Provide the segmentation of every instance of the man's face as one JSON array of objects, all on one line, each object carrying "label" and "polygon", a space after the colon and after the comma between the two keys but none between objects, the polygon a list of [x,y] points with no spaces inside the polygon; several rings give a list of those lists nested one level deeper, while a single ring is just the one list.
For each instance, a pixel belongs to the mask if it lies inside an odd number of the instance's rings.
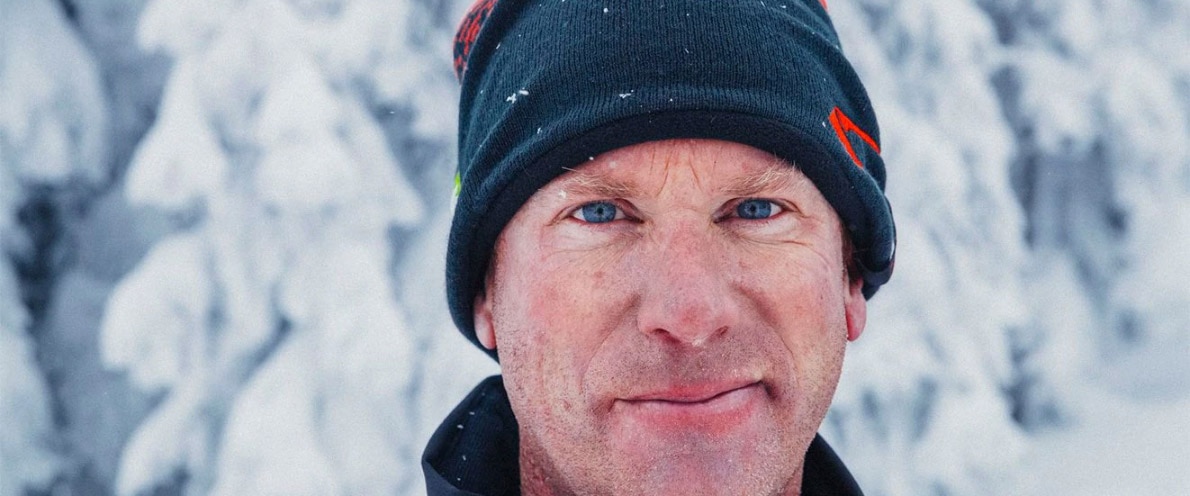
[{"label": "man's face", "polygon": [[526,494],[795,494],[800,487],[803,456],[826,412],[836,386],[847,340],[859,337],[866,313],[860,283],[846,276],[839,217],[804,174],[758,149],[722,141],[675,140],[642,144],[606,153],[547,184],[520,209],[498,238],[494,265],[475,307],[477,333],[482,343],[498,348],[510,402],[520,424],[522,481]]}]

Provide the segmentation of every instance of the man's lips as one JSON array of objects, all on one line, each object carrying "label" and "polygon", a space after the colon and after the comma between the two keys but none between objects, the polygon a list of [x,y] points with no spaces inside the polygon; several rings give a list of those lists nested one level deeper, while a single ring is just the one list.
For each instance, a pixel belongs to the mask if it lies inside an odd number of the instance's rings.
[{"label": "man's lips", "polygon": [[655,402],[661,402],[683,404],[694,404],[712,402],[734,392],[747,388],[761,385],[759,381],[747,382],[716,383],[705,383],[670,387],[631,396],[620,400],[630,403]]},{"label": "man's lips", "polygon": [[709,383],[669,387],[617,400],[614,411],[637,429],[646,429],[638,432],[664,432],[679,433],[683,436],[699,433],[717,436],[726,434],[749,422],[759,410],[769,394],[761,381],[753,382]]}]

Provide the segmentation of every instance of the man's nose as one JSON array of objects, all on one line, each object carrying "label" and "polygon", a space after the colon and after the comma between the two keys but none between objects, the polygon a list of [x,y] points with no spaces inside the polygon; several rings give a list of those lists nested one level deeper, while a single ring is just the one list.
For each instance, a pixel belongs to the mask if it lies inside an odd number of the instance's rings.
[{"label": "man's nose", "polygon": [[740,312],[737,293],[732,288],[731,258],[723,239],[716,239],[709,229],[686,225],[654,233],[645,251],[648,255],[642,261],[646,263],[638,322],[639,329],[648,335],[700,347],[737,326]]}]

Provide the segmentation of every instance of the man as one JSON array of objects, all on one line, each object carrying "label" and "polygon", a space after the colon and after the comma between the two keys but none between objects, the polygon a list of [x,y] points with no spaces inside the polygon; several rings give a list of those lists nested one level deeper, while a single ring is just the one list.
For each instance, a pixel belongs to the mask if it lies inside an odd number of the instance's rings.
[{"label": "man", "polygon": [[866,321],[866,299],[888,280],[893,264],[894,228],[885,195],[876,121],[865,91],[841,50],[824,4],[816,0],[527,0],[480,0],[465,20],[457,37],[455,64],[463,85],[460,104],[459,193],[447,255],[448,293],[453,319],[465,335],[500,361],[503,375],[487,379],[468,396],[435,433],[422,459],[430,495],[688,494],[861,494],[847,470],[817,433],[836,386],[846,343],[859,337]]}]

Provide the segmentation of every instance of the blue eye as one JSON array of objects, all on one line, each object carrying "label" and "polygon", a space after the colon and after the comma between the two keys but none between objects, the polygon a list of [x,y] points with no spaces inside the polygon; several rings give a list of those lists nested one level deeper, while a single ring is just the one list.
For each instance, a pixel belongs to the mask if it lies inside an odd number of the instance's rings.
[{"label": "blue eye", "polygon": [[740,202],[736,207],[736,215],[742,219],[755,220],[765,219],[770,217],[775,214],[774,209],[775,204],[772,201],[760,199],[750,199]]},{"label": "blue eye", "polygon": [[594,202],[583,205],[575,214],[579,219],[589,223],[606,223],[624,217],[617,206],[610,202],[601,201],[599,202]]}]

